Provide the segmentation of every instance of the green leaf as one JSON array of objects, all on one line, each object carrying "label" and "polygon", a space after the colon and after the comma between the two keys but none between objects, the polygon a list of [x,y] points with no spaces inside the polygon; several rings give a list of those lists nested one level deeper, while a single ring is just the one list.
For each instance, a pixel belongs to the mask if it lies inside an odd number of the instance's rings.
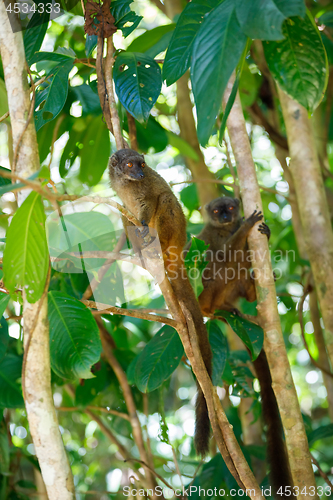
[{"label": "green leaf", "polygon": [[16,381],[21,377],[22,363],[22,358],[11,353],[7,353],[0,363],[0,408],[12,408],[23,407],[24,403],[20,384]]},{"label": "green leaf", "polygon": [[327,424],[329,425],[322,426],[309,433],[308,438],[309,446],[311,447],[316,441],[324,438],[331,437],[333,436],[333,424]]},{"label": "green leaf", "polygon": [[5,354],[6,354],[9,341],[8,327],[8,323],[4,317],[3,316],[0,320],[0,363]]},{"label": "green leaf", "polygon": [[[8,102],[6,86],[4,81],[1,77],[0,80],[0,117],[4,115],[4,114],[8,112]],[[5,120],[5,124],[10,122],[10,118],[8,116]]]},{"label": "green leaf", "polygon": [[264,0],[237,0],[236,5],[236,12],[238,20],[244,33],[249,37],[253,39],[272,40],[281,40],[284,36],[281,27],[283,22],[287,17],[294,16],[305,16],[305,7],[304,0]]},{"label": "green leaf", "polygon": [[0,318],[2,317],[8,304],[10,297],[8,294],[1,292],[0,293]]},{"label": "green leaf", "polygon": [[228,343],[219,323],[216,321],[208,321],[206,324],[207,332],[208,330],[209,340],[213,354],[212,365],[212,381],[213,385],[221,385],[222,376],[226,363],[228,355]]},{"label": "green leaf", "polygon": [[89,405],[100,392],[103,391],[107,384],[107,371],[106,366],[104,362],[100,362],[97,370],[95,366],[93,369],[94,377],[85,381],[83,385],[77,385],[75,393],[75,406],[85,406]]},{"label": "green leaf", "polygon": [[328,65],[327,58],[320,34],[309,12],[304,20],[296,17],[287,20],[284,24],[282,29],[285,39],[279,42],[264,42],[264,51],[268,66],[273,76],[283,90],[312,113],[319,104],[323,97],[327,85],[328,75]]},{"label": "green leaf", "polygon": [[[98,95],[95,94],[89,85],[85,84],[69,88],[71,93],[73,93],[75,97],[75,100],[79,100],[82,107],[82,116],[87,115],[101,115],[102,111]],[[102,118],[99,119],[102,121]],[[104,123],[105,130],[106,128]]]},{"label": "green leaf", "polygon": [[155,118],[150,115],[146,124],[141,124],[137,121],[135,122],[136,126],[137,134],[137,138],[140,150],[146,154],[150,148],[154,148],[155,152],[159,152],[164,150],[168,144],[168,133],[159,123]]},{"label": "green leaf", "polygon": [[136,361],[135,372],[135,383],[140,391],[146,393],[154,390],[161,386],[163,382],[169,378],[179,364],[183,355],[184,350],[176,329],[166,325],[159,330],[146,346]]},{"label": "green leaf", "polygon": [[[1,178],[1,174],[0,177],[0,186],[5,186],[10,185],[12,184],[10,179],[2,177]],[[6,173],[12,172],[8,169],[0,166],[0,174],[2,170],[3,171]],[[4,194],[5,193],[0,193],[0,194]]]},{"label": "green leaf", "polygon": [[4,418],[1,418],[0,425],[0,474],[2,475],[4,474],[9,475],[10,460],[9,441],[7,431],[7,427]]},{"label": "green leaf", "polygon": [[191,78],[198,118],[197,133],[201,145],[206,145],[213,129],[222,101],[222,97],[229,79],[239,60],[245,47],[247,39],[242,32],[235,14],[233,0],[225,0],[206,16],[194,41],[191,71]]},{"label": "green leaf", "polygon": [[202,273],[206,266],[207,266],[208,262],[204,260],[204,251],[210,246],[207,245],[201,240],[195,237],[192,237],[191,245],[186,255],[185,260],[185,265],[187,269],[188,278],[194,291],[197,298],[203,290],[202,279]]},{"label": "green leaf", "polygon": [[174,31],[166,54],[163,66],[163,78],[168,86],[177,81],[186,71],[190,67],[193,45],[194,41],[205,15],[220,3],[220,0],[198,0],[188,3],[180,15],[176,27]]},{"label": "green leaf", "polygon": [[179,150],[180,154],[181,154],[196,161],[198,161],[198,155],[194,149],[183,139],[179,136],[172,132],[168,131],[167,130],[167,135],[169,143],[171,146]]},{"label": "green leaf", "polygon": [[48,312],[50,328],[51,368],[59,377],[70,380],[74,380],[78,378],[90,378],[94,377],[90,370],[92,366],[99,360],[101,352],[101,344],[98,327],[90,311],[79,301],[67,295],[60,292],[51,291],[48,295],[49,299],[48,304],[49,309]]},{"label": "green leaf", "polygon": [[31,60],[34,55],[40,48],[44,39],[48,25],[50,14],[46,12],[39,13],[37,10],[33,15],[26,28],[24,35],[24,45],[26,58],[27,62],[31,65]]},{"label": "green leaf", "polygon": [[146,54],[153,58],[158,54],[166,49],[168,45],[172,35],[172,33],[175,28],[175,24],[169,24],[167,25],[159,26],[148,31],[147,31],[138,37],[131,43],[127,49],[127,52],[133,52],[148,53]]},{"label": "green leaf", "polygon": [[263,329],[258,325],[227,311],[221,310],[216,312],[216,315],[221,316],[226,319],[233,331],[239,336],[246,346],[250,351],[252,356],[252,360],[256,359],[261,351],[262,347],[263,347],[264,335]]},{"label": "green leaf", "polygon": [[102,120],[102,116],[96,116],[90,123],[84,136],[83,147],[80,151],[81,160],[79,177],[82,182],[86,183],[90,186],[96,185],[100,180],[104,171],[107,167],[110,155],[111,148],[109,132]]},{"label": "green leaf", "polygon": [[40,299],[44,289],[48,270],[49,260],[49,256],[45,230],[45,216],[43,203],[40,195],[33,191],[27,198],[16,212],[8,229],[3,261],[4,282],[10,293],[14,295],[17,287],[25,288],[27,301],[33,303]]},{"label": "green leaf", "polygon": [[67,63],[72,62],[73,65],[76,57],[75,53],[70,49],[61,49],[61,51],[53,52],[46,52],[42,51],[34,54],[30,62],[30,66],[31,65],[38,62],[44,61],[48,61],[60,63]]},{"label": "green leaf", "polygon": [[195,183],[193,183],[188,186],[182,189],[180,193],[180,198],[182,202],[189,211],[192,212],[198,209],[200,205],[200,202],[198,196],[197,187]]},{"label": "green leaf", "polygon": [[111,4],[111,13],[115,19],[115,25],[117,28],[122,30],[124,37],[127,37],[139,24],[142,18],[130,9],[130,5],[134,0],[113,0]]},{"label": "green leaf", "polygon": [[[35,124],[37,132],[43,125],[55,118],[62,110],[67,98],[68,92],[68,77],[71,70],[73,68],[74,58],[65,57],[67,58],[52,68],[48,74],[50,78],[44,85],[44,88],[38,92],[36,96]],[[60,54],[53,53],[54,56],[60,56]],[[41,54],[40,52],[35,55]]]},{"label": "green leaf", "polygon": [[86,57],[89,58],[97,45],[97,41],[98,39],[97,35],[88,35],[86,36],[85,51]]},{"label": "green leaf", "polygon": [[139,122],[143,122],[147,121],[151,110],[155,103],[160,93],[162,84],[160,68],[156,62],[150,57],[144,54],[131,52],[122,52],[117,58],[114,67],[113,75],[117,94],[120,101],[127,111],[129,111]]}]

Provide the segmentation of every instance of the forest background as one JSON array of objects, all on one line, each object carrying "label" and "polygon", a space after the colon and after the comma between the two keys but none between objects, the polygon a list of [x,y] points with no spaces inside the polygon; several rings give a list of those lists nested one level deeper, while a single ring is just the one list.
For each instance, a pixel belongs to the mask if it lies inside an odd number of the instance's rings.
[{"label": "forest background", "polygon": [[[29,3],[29,17],[22,4],[0,3],[0,127],[1,259],[0,334],[0,497],[13,499],[44,498],[75,498],[124,498],[123,487],[131,484],[135,490],[152,489],[159,485],[172,490],[189,485],[230,490],[269,485],[259,387],[250,361],[257,356],[264,341],[286,437],[294,483],[299,497],[330,496],[333,477],[333,384],[331,371],[333,336],[333,237],[331,223],[333,204],[333,124],[332,120],[333,2],[270,0],[264,9],[255,0],[166,1],[116,0],[102,4],[87,3],[53,4],[50,21],[47,2]],[[179,198],[188,221],[188,239],[202,230],[205,204],[220,195],[241,196],[246,217],[261,207],[272,234],[269,244],[275,283],[271,272],[261,274],[258,307],[263,328],[226,314],[223,318],[206,321],[214,356],[214,382],[223,407],[223,411],[205,377],[193,340],[186,344],[186,329],[164,288],[161,293],[150,274],[131,261],[118,261],[99,274],[110,257],[101,254],[114,250],[122,234],[120,213],[110,190],[107,171],[108,157],[123,145],[122,136],[168,181]],[[203,463],[193,449],[195,382],[183,349],[211,401],[216,421],[210,456]],[[204,248],[197,240],[193,247],[203,258],[186,262],[197,295],[201,290]],[[267,242],[249,237],[250,248],[259,251],[258,269],[270,270]],[[256,316],[256,303],[240,302],[242,314]],[[226,465],[230,459],[237,472],[236,480]],[[228,447],[222,460],[220,433]]]}]

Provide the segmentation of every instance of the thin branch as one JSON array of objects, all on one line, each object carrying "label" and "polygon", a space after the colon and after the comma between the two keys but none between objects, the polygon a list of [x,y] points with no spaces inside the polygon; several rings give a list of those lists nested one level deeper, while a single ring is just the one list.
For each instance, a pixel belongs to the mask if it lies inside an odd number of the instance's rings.
[{"label": "thin branch", "polygon": [[308,295],[311,291],[312,286],[310,284],[311,276],[311,272],[308,277],[306,285],[304,287],[304,291],[302,296],[299,302],[298,309],[298,314],[301,331],[301,335],[303,342],[305,348],[308,354],[313,365],[315,366],[323,372],[333,378],[333,373],[329,370],[319,364],[313,357],[310,351],[306,340],[304,328],[303,312],[303,308],[305,300]]},{"label": "thin branch", "polygon": [[98,315],[108,313],[117,314],[119,315],[133,317],[146,320],[151,321],[167,324],[177,329],[177,322],[174,320],[163,316],[144,313],[139,310],[133,309],[127,309],[109,305],[97,302],[85,300],[80,300],[83,304],[92,309],[100,309],[97,311]]},{"label": "thin branch", "polygon": [[226,151],[227,163],[229,167],[231,174],[233,178],[235,196],[239,199],[240,197],[240,189],[238,183],[236,174],[235,169],[232,163],[229,150],[228,144],[226,139],[225,136],[223,140],[225,147]]},{"label": "thin branch", "polygon": [[333,484],[330,480],[327,475],[321,468],[318,462],[313,456],[311,453],[311,460],[314,465],[318,468],[318,471],[320,475],[324,480],[326,483],[330,488],[333,492]]},{"label": "thin branch", "polygon": [[[105,329],[100,329],[100,335],[104,354],[107,360],[114,372],[118,380],[122,390],[130,418],[134,440],[139,451],[140,457],[144,464],[148,464],[148,459],[146,450],[144,444],[141,426],[137,413],[137,411],[131,389],[128,382],[126,374],[117,360],[109,343],[109,339],[110,335],[106,335]],[[153,489],[156,485],[155,481],[151,473],[149,466],[145,465],[149,473],[147,473],[147,480]]]},{"label": "thin branch", "polygon": [[[94,293],[99,283],[100,283],[110,267],[115,261],[115,258],[109,258],[103,265],[99,270],[97,277],[94,277],[91,282],[88,286],[84,293],[82,297],[83,300],[88,300]],[[115,253],[119,253],[123,246],[126,240],[126,235],[125,230],[121,235],[118,241],[113,250]]]},{"label": "thin branch", "polygon": [[144,461],[134,458],[131,459],[126,459],[125,462],[127,462],[131,461],[139,463],[149,470],[164,484],[173,491],[176,496],[176,493],[173,487],[159,474],[146,463]]},{"label": "thin branch", "polygon": [[0,123],[5,120],[5,119],[9,117],[9,112],[8,110],[5,114],[0,117]]},{"label": "thin branch", "polygon": [[96,68],[97,80],[97,87],[100,103],[105,121],[109,130],[113,135],[113,129],[111,120],[110,109],[108,105],[106,96],[107,94],[105,81],[104,77],[103,66],[103,61],[104,39],[101,33],[98,35],[97,46]]},{"label": "thin branch", "polygon": [[48,166],[49,170],[50,169],[53,157],[54,148],[54,144],[57,138],[58,132],[61,124],[65,117],[65,114],[62,114],[58,119],[56,122],[56,124],[53,132],[51,145],[50,152],[50,160]]},{"label": "thin branch", "polygon": [[114,63],[114,58],[113,54],[114,50],[112,36],[107,39],[107,52],[105,66],[105,78],[107,93],[109,107],[110,111],[111,119],[113,130],[113,134],[115,138],[116,144],[118,150],[124,148],[124,141],[122,135],[119,117],[115,100],[114,92],[113,87],[112,72],[112,68]]},{"label": "thin branch", "polygon": [[[86,406],[83,410],[84,412],[87,408],[88,410],[97,411],[103,413],[114,415],[125,420],[130,421],[130,418],[128,414],[114,410],[101,407],[91,406]],[[69,412],[78,411],[82,411],[82,409],[77,407],[56,407],[55,409],[58,411]]]},{"label": "thin branch", "polygon": [[[200,182],[209,183],[213,183],[231,187],[235,190],[235,184],[230,182],[220,180],[216,179],[200,179],[196,180],[187,180],[178,182],[174,182],[170,183],[170,187],[177,185],[189,183],[202,183]],[[265,191],[284,197],[285,199],[289,199],[291,195],[286,195],[286,194],[272,188],[267,187],[259,184],[259,188]]]}]

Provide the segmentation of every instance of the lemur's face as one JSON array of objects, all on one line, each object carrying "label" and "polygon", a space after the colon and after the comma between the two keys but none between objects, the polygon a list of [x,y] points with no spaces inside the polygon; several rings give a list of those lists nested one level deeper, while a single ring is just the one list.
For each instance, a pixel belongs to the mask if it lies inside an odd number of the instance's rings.
[{"label": "lemur's face", "polygon": [[205,207],[211,221],[214,225],[219,227],[228,224],[235,222],[239,217],[239,200],[234,198],[225,197],[221,197],[216,199],[211,202]]},{"label": "lemur's face", "polygon": [[110,168],[114,168],[123,178],[134,181],[140,181],[145,177],[144,170],[146,165],[144,160],[144,156],[140,154],[133,150],[124,149],[118,151],[111,156],[110,163]]}]

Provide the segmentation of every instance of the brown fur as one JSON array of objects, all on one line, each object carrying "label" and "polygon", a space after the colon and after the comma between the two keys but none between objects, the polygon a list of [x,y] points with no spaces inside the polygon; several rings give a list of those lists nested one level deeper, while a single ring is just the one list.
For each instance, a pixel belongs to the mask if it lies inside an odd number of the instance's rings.
[{"label": "brown fur", "polygon": [[[193,290],[189,282],[181,257],[182,250],[186,240],[186,221],[179,202],[164,179],[152,169],[144,164],[144,157],[133,150],[125,149],[116,152],[110,159],[109,170],[111,185],[126,207],[143,225],[143,230],[132,243],[138,250],[143,243],[142,236],[147,235],[150,228],[155,229],[158,233],[166,269],[172,286],[178,301],[183,302],[192,315],[196,330],[199,345],[206,368],[211,377],[211,362],[212,356],[206,328],[204,324],[202,314]],[[208,451],[210,426],[205,398],[199,386],[196,407],[196,419],[195,446],[198,453],[204,456]],[[131,224],[128,220],[124,219],[125,230]]]}]

